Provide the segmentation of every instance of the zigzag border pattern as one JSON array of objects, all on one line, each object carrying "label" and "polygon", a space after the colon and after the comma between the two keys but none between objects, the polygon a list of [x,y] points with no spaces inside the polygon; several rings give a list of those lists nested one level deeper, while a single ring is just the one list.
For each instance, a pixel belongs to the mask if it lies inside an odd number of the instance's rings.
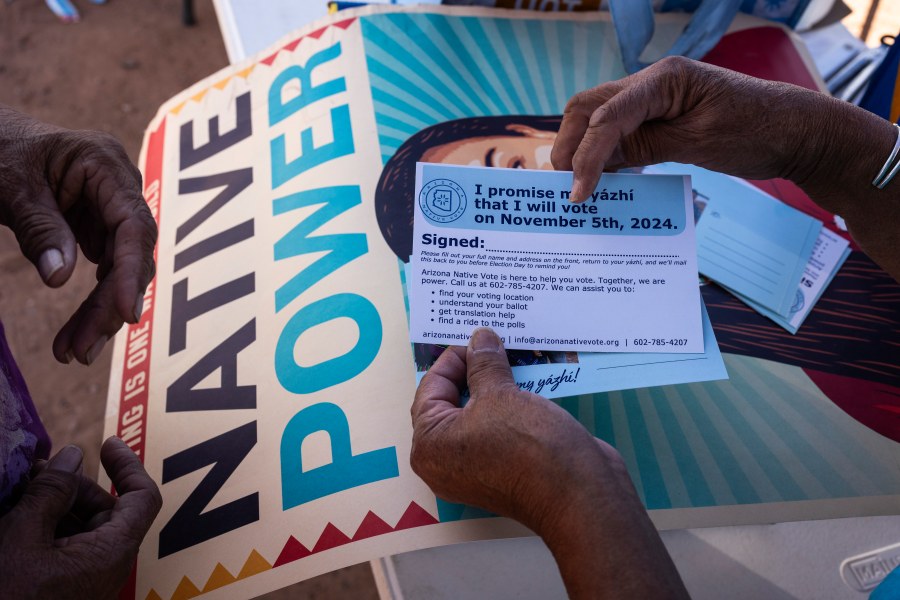
[{"label": "zigzag border pattern", "polygon": [[237,77],[246,79],[260,64],[271,67],[278,55],[283,51],[294,52],[302,40],[307,38],[318,39],[331,27],[336,27],[345,31],[357,18],[351,18],[330,24],[299,37],[289,42],[268,56],[242,70],[227,76],[195,94],[188,99],[180,103],[169,110],[169,114],[178,114],[190,102],[200,102],[212,88],[223,90],[231,80]]},{"label": "zigzag border pattern", "polygon": [[[368,511],[354,534],[350,537],[331,523],[327,523],[312,549],[307,548],[291,534],[273,563],[269,563],[257,550],[253,549],[244,563],[238,574],[234,575],[220,563],[216,564],[202,589],[197,586],[189,577],[183,576],[169,600],[188,600],[239,581],[325,551],[358,541],[390,533],[439,523],[440,521],[415,502],[411,502],[393,528],[372,511]],[[151,589],[144,600],[165,600],[155,589]]]}]

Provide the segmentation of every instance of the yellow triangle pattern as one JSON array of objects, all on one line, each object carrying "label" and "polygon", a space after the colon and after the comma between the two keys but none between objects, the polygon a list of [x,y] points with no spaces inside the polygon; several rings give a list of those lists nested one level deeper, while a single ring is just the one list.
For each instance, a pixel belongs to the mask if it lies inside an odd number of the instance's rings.
[{"label": "yellow triangle pattern", "polygon": [[202,591],[204,593],[223,587],[235,582],[236,578],[220,563],[217,564],[205,585]]},{"label": "yellow triangle pattern", "polygon": [[[235,76],[246,79],[255,68],[257,64],[251,64],[250,66],[213,84],[213,85],[199,92],[190,98],[191,101],[199,102],[203,99],[210,89],[215,88],[222,91]],[[172,108],[169,112],[176,115],[183,109],[187,102],[186,100]]]},{"label": "yellow triangle pattern", "polygon": [[187,576],[184,576],[175,591],[171,597],[171,600],[188,600],[202,594],[196,586]]},{"label": "yellow triangle pattern", "polygon": [[[202,590],[198,589],[191,579],[184,575],[170,599],[171,600],[189,600],[198,596],[229,585],[237,581],[251,577],[272,569],[272,565],[254,549],[249,555],[236,578],[221,563],[217,563]],[[164,600],[161,596],[152,588],[144,600]]]},{"label": "yellow triangle pattern", "polygon": [[[199,92],[190,98],[191,101],[199,102],[203,99],[210,89],[215,88],[222,91],[234,77],[238,77],[246,79],[255,68],[257,64],[253,64],[246,68],[217,82],[211,86]],[[172,108],[169,112],[176,115],[183,109],[187,102],[186,100]]]},{"label": "yellow triangle pattern", "polygon": [[236,579],[241,580],[256,575],[272,568],[271,564],[266,561],[256,550],[252,550]]}]

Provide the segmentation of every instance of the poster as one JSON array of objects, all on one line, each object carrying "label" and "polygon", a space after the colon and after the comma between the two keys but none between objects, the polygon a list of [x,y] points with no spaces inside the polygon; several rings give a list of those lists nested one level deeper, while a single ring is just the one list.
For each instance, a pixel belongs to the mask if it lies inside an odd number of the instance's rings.
[{"label": "poster", "polygon": [[[410,255],[414,162],[423,161],[546,168],[560,113],[572,93],[623,74],[610,24],[604,15],[553,15],[434,7],[417,9],[373,8],[341,13],[299,31],[269,51],[204,80],[165,104],[148,128],[141,159],[146,198],[160,226],[156,277],[147,290],[142,321],[122,329],[115,345],[105,431],[131,445],[161,487],[165,503],[143,546],[126,596],[144,599],[252,597],[321,573],[384,555],[461,541],[528,534],[520,525],[437,499],[411,471],[409,406],[415,390],[414,354],[409,342],[402,258]],[[882,359],[898,338],[897,285],[856,251],[794,340],[715,287],[702,289],[731,380],[563,398],[560,405],[622,453],[642,498],[661,528],[894,512],[900,493],[899,433],[884,416],[896,405],[898,366]],[[683,17],[659,17],[657,45],[667,49],[684,24]],[[777,26],[726,35],[719,49],[746,35],[786,36]],[[858,316],[861,293],[874,308]],[[854,402],[862,390],[875,402]],[[778,65],[804,64],[797,56]]]}]

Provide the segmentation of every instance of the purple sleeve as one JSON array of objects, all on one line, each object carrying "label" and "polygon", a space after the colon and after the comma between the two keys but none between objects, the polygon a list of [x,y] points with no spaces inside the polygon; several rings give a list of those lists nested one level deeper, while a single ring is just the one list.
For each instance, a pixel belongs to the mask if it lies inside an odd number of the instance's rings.
[{"label": "purple sleeve", "polygon": [[6,512],[21,491],[21,487],[26,483],[33,462],[37,459],[47,459],[50,451],[50,439],[38,416],[24,380],[13,358],[6,340],[2,323],[0,323],[0,515]]}]

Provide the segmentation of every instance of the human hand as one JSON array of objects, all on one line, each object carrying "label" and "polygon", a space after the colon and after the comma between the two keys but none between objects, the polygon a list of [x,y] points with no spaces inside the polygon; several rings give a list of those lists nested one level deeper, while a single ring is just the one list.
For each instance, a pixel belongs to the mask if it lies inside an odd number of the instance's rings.
[{"label": "human hand", "polygon": [[[411,462],[413,470],[442,498],[479,507],[518,520],[540,535],[554,556],[571,598],[687,598],[687,594],[674,566],[639,499],[619,454],[610,446],[595,438],[564,410],[541,396],[520,390],[515,383],[501,340],[489,328],[475,330],[467,348],[450,347],[441,355],[421,381],[411,410],[414,429]],[[460,390],[469,382],[470,401],[460,409]]]},{"label": "human hand", "polygon": [[[567,495],[581,493],[586,482],[612,469],[631,486],[623,463],[614,449],[594,437],[562,408],[541,396],[520,390],[514,380],[500,339],[490,329],[478,329],[473,334],[468,348],[450,347],[441,355],[421,381],[411,411],[414,430],[411,463],[414,471],[441,497],[450,501],[469,504],[518,520],[537,532],[552,529]],[[468,383],[471,398],[464,408],[460,408],[460,391]]]},{"label": "human hand", "polygon": [[826,95],[788,84],[763,80],[681,57],[669,57],[629,77],[603,84],[575,95],[568,102],[551,157],[555,169],[575,171],[572,201],[583,201],[594,190],[603,170],[671,161],[694,164],[713,170],[751,179],[788,178],[802,183],[823,158],[818,142],[825,133],[834,131],[833,123],[847,107]]},{"label": "human hand", "polygon": [[800,186],[813,201],[832,213],[843,216],[856,242],[893,277],[900,280],[900,177],[881,191],[871,184],[898,137],[891,123],[858,107],[823,94],[784,83],[766,81],[680,57],[669,57],[631,76],[576,94],[569,102],[550,158],[556,169],[575,171],[570,201],[583,202],[597,186],[602,170],[672,161],[693,164],[716,171],[750,179],[787,178]]},{"label": "human hand", "polygon": [[139,320],[143,304],[143,294],[155,271],[153,252],[157,234],[156,224],[142,196],[140,172],[130,162],[121,144],[110,135],[98,132],[68,130],[43,123],[0,105],[0,224],[9,226],[15,233],[23,253],[35,266],[46,285],[58,288],[70,278],[76,263],[76,245],[80,246],[86,258],[97,265],[97,285],[59,332],[53,344],[54,355],[61,363],[75,359],[89,365],[124,322],[134,323]]},{"label": "human hand", "polygon": [[3,597],[15,600],[27,598],[79,599],[86,598],[96,599],[115,598],[130,573],[141,542],[161,506],[161,497],[157,486],[148,475],[136,455],[119,438],[109,438],[101,448],[101,461],[119,494],[117,499],[81,473],[82,453],[76,446],[65,447],[40,469],[15,506],[0,521],[0,579],[3,583]]}]

